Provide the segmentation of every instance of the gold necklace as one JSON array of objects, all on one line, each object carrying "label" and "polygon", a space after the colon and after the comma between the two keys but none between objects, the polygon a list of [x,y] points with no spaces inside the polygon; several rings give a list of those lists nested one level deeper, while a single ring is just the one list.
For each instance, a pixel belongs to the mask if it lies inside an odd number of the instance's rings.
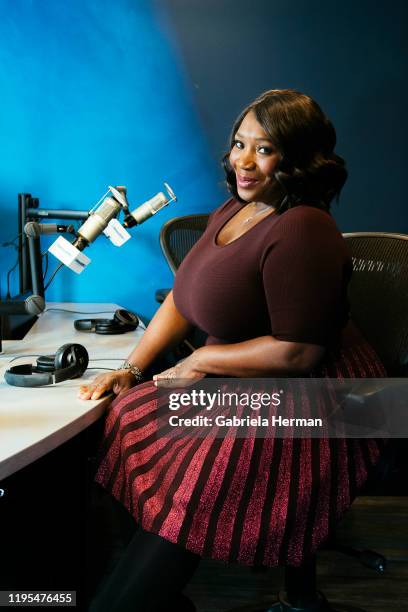
[{"label": "gold necklace", "polygon": [[271,206],[267,205],[266,206],[254,213],[248,217],[243,221],[243,224],[245,224],[249,222],[253,219],[259,215],[263,213],[267,210],[271,210]]}]

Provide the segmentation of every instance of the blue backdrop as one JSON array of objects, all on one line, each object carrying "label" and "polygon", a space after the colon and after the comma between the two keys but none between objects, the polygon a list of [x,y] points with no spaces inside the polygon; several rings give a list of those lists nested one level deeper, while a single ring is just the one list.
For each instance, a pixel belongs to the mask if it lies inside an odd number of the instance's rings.
[{"label": "blue backdrop", "polygon": [[[168,37],[161,17],[148,0],[32,0],[1,0],[0,43],[0,78],[2,97],[1,129],[2,141],[1,181],[0,185],[1,243],[14,237],[17,230],[17,192],[28,192],[38,197],[42,207],[89,209],[106,190],[107,185],[126,185],[132,209],[161,190],[165,179],[175,191],[179,200],[137,229],[131,230],[132,239],[118,250],[103,235],[85,252],[93,261],[80,277],[66,268],[60,271],[47,292],[47,300],[98,301],[117,302],[150,317],[156,307],[154,293],[156,288],[170,285],[173,279],[160,251],[158,236],[161,225],[170,217],[211,208],[223,199],[223,189],[217,184],[216,165],[210,158],[205,138],[192,102],[189,86],[175,47]],[[13,248],[2,248],[1,274],[3,299],[6,291],[6,272],[15,260]],[[16,273],[12,278],[12,293],[18,292]],[[56,260],[50,255],[50,270],[56,266]]]}]

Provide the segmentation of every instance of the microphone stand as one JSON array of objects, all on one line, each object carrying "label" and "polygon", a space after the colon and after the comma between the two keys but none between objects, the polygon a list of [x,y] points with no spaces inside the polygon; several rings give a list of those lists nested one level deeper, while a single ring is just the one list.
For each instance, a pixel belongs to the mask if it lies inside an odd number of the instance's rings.
[{"label": "microphone stand", "polygon": [[[28,193],[18,193],[18,253],[19,275],[19,300],[2,302],[0,297],[0,351],[1,353],[2,326],[1,314],[39,314],[45,309],[45,293],[42,267],[40,235],[27,235],[24,230],[27,223],[45,219],[87,220],[94,212],[93,208],[89,211],[65,209],[43,209],[39,207],[39,199],[33,197]],[[125,187],[109,188],[114,200],[118,203],[125,216],[122,226],[125,228],[140,224],[155,214],[162,208],[177,199],[169,184],[164,183],[168,196],[161,192],[131,212],[127,200]],[[81,251],[100,233],[97,220],[96,227],[88,228],[84,236],[79,230],[75,246]],[[104,217],[99,223],[103,225]]]},{"label": "microphone stand", "polygon": [[45,299],[44,283],[42,271],[41,245],[39,236],[27,236],[24,231],[25,225],[30,221],[46,219],[62,219],[81,220],[88,219],[89,211],[64,209],[47,209],[39,208],[39,199],[33,197],[28,193],[18,193],[18,244],[19,292],[18,299],[2,301],[0,296],[0,354],[2,350],[2,343],[4,327],[4,320],[3,315],[31,315],[36,316],[45,310]]},{"label": "microphone stand", "polygon": [[[39,207],[39,199],[33,197],[28,193],[20,193],[18,196],[18,228],[19,240],[18,244],[19,260],[19,293],[24,294],[31,290],[32,286],[32,274],[33,260],[37,260],[36,267],[41,270],[41,262],[40,243],[39,239],[33,238],[38,241],[30,247],[30,238],[27,237],[24,231],[25,224],[30,221],[40,221],[46,219],[59,219],[82,220],[87,219],[90,211],[66,209],[45,209]],[[37,283],[39,278],[37,274]],[[44,295],[43,291],[40,295]],[[40,276],[42,280],[42,274]]]}]

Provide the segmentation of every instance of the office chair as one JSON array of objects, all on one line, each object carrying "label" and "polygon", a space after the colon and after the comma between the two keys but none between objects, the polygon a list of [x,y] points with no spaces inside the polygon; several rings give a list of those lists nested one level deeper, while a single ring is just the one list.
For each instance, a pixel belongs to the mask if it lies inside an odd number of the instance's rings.
[{"label": "office chair", "polygon": [[353,275],[349,289],[352,319],[363,334],[367,338],[382,360],[389,376],[407,376],[408,370],[408,236],[398,234],[374,233],[350,233],[344,234],[353,262]]},{"label": "office chair", "polygon": [[[381,358],[390,377],[406,377],[408,372],[408,236],[388,233],[361,233],[344,234],[353,262],[353,275],[349,288],[349,294],[351,306],[351,318]],[[279,594],[279,601],[265,609],[253,608],[253,612],[335,612],[322,594],[318,592],[316,582],[316,557],[314,554],[302,567],[285,567],[285,591]],[[163,252],[170,267],[174,273],[189,250],[204,232],[208,219],[208,215],[192,215],[169,220],[162,229],[160,240]],[[381,573],[385,570],[386,561],[383,556],[369,550],[361,551],[332,542],[328,547],[359,559],[363,564]],[[377,469],[384,474],[386,470],[383,465]],[[388,462],[393,460],[392,451],[387,458]]]},{"label": "office chair", "polygon": [[[208,222],[209,214],[198,214],[179,217],[168,220],[161,229],[160,236],[160,243],[163,253],[172,272],[175,274],[183,259],[198,240],[204,232]],[[198,347],[203,345],[207,335],[199,329],[194,329],[192,333],[185,339],[181,346],[173,350],[174,357],[176,361],[187,356]],[[161,304],[171,290],[168,288],[157,290],[155,296],[157,302]]]},{"label": "office chair", "polygon": [[[162,227],[160,233],[160,243],[163,253],[172,272],[175,274],[180,264],[186,255],[202,235],[207,225],[209,214],[197,214],[178,217],[168,220]],[[157,302],[162,303],[171,289],[166,288],[157,290],[155,296]]]},{"label": "office chair", "polygon": [[[390,377],[406,377],[408,373],[408,236],[388,233],[369,233],[362,232],[344,234],[353,262],[353,275],[349,287],[349,296],[351,308],[351,318],[379,355]],[[285,567],[285,593],[279,595],[279,602],[267,609],[276,612],[328,612],[334,610],[323,596],[316,589],[316,556],[312,556],[305,565],[297,568]],[[382,555],[370,550],[358,551],[350,547],[343,546],[332,541],[328,547],[357,558],[365,565],[381,573],[385,570],[386,560]],[[379,477],[386,475],[390,465],[395,461],[395,445],[389,444],[385,459],[381,460],[375,471]],[[364,395],[360,400],[364,402]]]}]

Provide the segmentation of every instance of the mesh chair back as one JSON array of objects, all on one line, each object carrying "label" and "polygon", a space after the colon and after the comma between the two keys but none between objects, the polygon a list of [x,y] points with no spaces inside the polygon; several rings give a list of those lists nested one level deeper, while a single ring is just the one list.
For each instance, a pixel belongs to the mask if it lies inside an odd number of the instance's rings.
[{"label": "mesh chair back", "polygon": [[389,375],[394,376],[408,375],[408,236],[396,234],[378,233],[351,233],[344,234],[353,262],[353,274],[349,289],[349,295],[351,307],[351,317],[363,334],[375,349],[383,361]]},{"label": "mesh chair back", "polygon": [[175,273],[183,259],[197,241],[202,235],[207,225],[209,214],[200,214],[196,215],[190,215],[171,219],[165,223],[160,232],[160,244],[166,259],[173,273]]}]

